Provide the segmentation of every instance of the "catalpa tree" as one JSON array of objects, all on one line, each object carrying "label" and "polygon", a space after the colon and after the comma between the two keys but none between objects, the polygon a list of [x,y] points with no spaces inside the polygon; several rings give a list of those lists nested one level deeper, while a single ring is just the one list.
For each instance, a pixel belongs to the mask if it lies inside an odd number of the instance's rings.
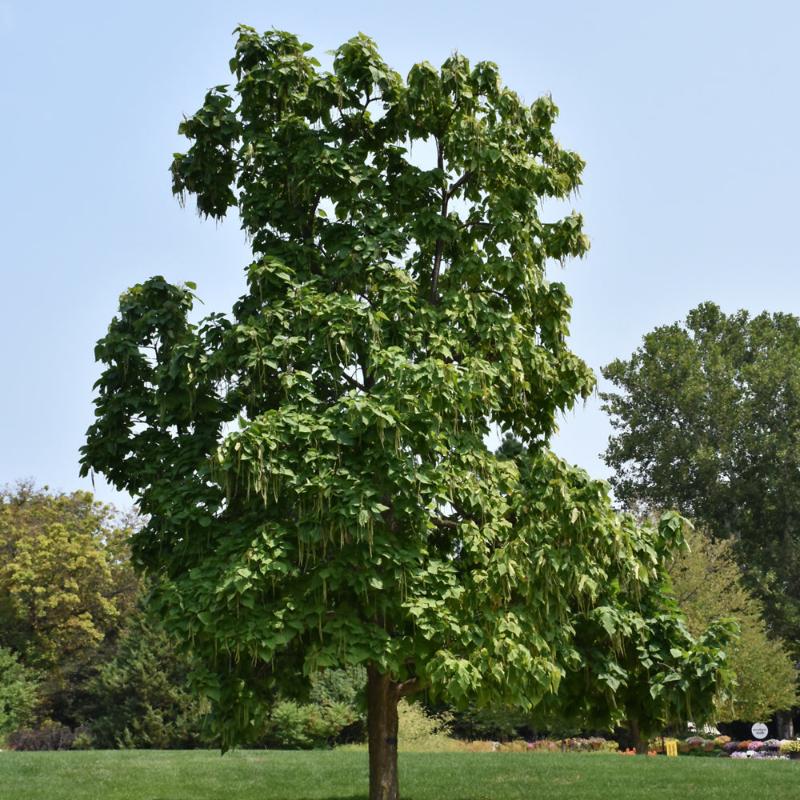
[{"label": "catalpa tree", "polygon": [[545,279],[546,262],[585,254],[588,245],[579,214],[545,222],[540,214],[542,200],[567,198],[579,187],[583,161],[557,143],[551,130],[558,110],[546,96],[528,105],[501,83],[496,66],[453,55],[438,69],[418,63],[404,80],[381,60],[371,40],[359,35],[336,50],[331,71],[323,70],[296,36],[242,28],[231,65],[236,84],[211,89],[200,109],[179,126],[190,145],[172,164],[174,192],[195,197],[200,214],[219,219],[235,208],[253,247],[246,291],[230,313],[193,321],[194,287],[154,278],[129,290],[95,354],[104,366],[82,463],[137,497],[148,522],[134,537],[134,558],[158,583],[153,599],[170,628],[189,643],[200,664],[194,684],[212,700],[227,745],[258,731],[275,688],[297,690],[314,671],[335,666],[366,665],[371,799],[397,798],[397,702],[422,688],[457,703],[468,698],[529,706],[557,688],[573,648],[570,608],[577,602],[590,606],[611,564],[633,592],[657,573],[621,526],[609,526],[606,499],[574,497],[556,469],[547,481],[532,481],[485,444],[493,427],[512,432],[531,450],[545,452],[558,414],[592,391],[593,375],[566,345],[570,301],[563,285]]},{"label": "catalpa tree", "polygon": [[[737,625],[722,614],[707,613],[702,623],[689,626],[672,593],[668,571],[676,554],[685,555],[688,523],[675,512],[664,512],[656,527],[639,525],[633,515],[615,513],[609,501],[607,483],[592,479],[584,470],[567,464],[546,451],[527,452],[521,442],[506,437],[499,452],[515,460],[521,472],[521,483],[539,499],[556,487],[561,496],[548,513],[550,523],[565,529],[573,528],[571,508],[591,506],[593,525],[617,536],[633,553],[633,559],[603,559],[600,584],[591,583],[591,602],[578,592],[566,613],[572,645],[563,655],[564,671],[557,692],[548,694],[533,714],[538,725],[592,729],[624,727],[637,752],[646,753],[649,737],[663,731],[666,726],[691,720],[697,723],[713,721],[723,702],[727,709],[735,676],[726,654],[738,634]],[[642,581],[628,572],[644,567],[648,577]]]}]

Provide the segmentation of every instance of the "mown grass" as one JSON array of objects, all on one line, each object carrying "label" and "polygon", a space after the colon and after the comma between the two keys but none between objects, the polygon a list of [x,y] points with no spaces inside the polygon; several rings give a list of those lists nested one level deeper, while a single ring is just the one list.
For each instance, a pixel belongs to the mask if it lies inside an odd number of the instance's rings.
[{"label": "mown grass", "polygon": [[[230,753],[224,756],[208,751],[96,751],[92,752],[0,753],[0,799],[5,800],[364,800],[368,777],[366,753],[327,751],[305,752],[254,751]],[[730,800],[733,796],[758,798],[790,798],[800,796],[800,762],[746,762],[709,758],[653,758],[598,754],[460,753],[405,753],[400,755],[401,791],[404,800],[519,800],[538,797],[556,800]]]}]

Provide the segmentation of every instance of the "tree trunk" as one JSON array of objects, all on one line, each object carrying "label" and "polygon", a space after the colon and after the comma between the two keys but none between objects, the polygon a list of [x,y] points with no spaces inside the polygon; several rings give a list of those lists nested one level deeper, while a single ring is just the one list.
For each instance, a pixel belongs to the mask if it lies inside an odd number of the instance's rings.
[{"label": "tree trunk", "polygon": [[388,674],[382,674],[371,664],[367,669],[368,680],[367,685],[369,769],[370,777],[369,800],[399,800],[397,744],[398,730],[398,702],[401,695],[400,686],[392,680]]},{"label": "tree trunk", "polygon": [[647,754],[647,742],[642,739],[638,718],[630,718],[628,721],[628,727],[633,747],[637,754]]}]

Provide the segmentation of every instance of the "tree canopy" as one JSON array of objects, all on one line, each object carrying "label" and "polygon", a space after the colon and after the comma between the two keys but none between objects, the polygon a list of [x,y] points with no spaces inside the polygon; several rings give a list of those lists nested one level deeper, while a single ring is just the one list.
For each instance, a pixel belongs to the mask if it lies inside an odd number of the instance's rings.
[{"label": "tree canopy", "polygon": [[541,465],[541,456],[528,454],[522,444],[507,437],[499,452],[514,458],[530,482],[551,480],[552,468],[558,469],[560,487],[569,487],[570,499],[579,498],[592,504],[605,529],[618,532],[618,536],[630,544],[641,563],[647,563],[651,575],[647,581],[630,580],[631,563],[610,561],[603,565],[603,583],[593,587],[592,602],[577,594],[568,612],[573,649],[557,694],[548,695],[534,716],[538,727],[569,725],[585,729],[626,727],[638,751],[646,749],[647,737],[675,723],[713,721],[720,705],[728,699],[732,674],[726,652],[738,638],[730,614],[719,613],[695,620],[689,627],[671,585],[668,568],[679,561],[686,549],[685,534],[691,529],[677,513],[665,512],[655,526],[642,526],[631,516],[613,511],[606,482],[591,479],[586,472],[549,456],[551,467]]},{"label": "tree canopy", "polygon": [[692,531],[687,538],[690,547],[676,556],[669,568],[675,597],[685,615],[688,628],[695,635],[702,635],[710,620],[727,618],[736,621],[740,636],[727,647],[728,662],[735,675],[736,686],[731,701],[720,704],[714,716],[721,722],[736,720],[755,721],[768,719],[773,713],[791,708],[797,704],[797,674],[794,661],[783,642],[769,636],[767,626],[763,618],[763,604],[745,587],[742,572],[734,558],[732,540],[714,540],[699,531]]},{"label": "tree canopy", "polygon": [[24,653],[33,666],[48,667],[64,654],[73,654],[87,647],[96,647],[117,614],[109,596],[112,591],[111,572],[100,543],[106,512],[86,494],[54,496],[23,484],[15,490],[5,489],[0,494],[0,597],[3,644]]},{"label": "tree canopy", "polygon": [[713,537],[730,538],[749,587],[763,600],[771,632],[785,639],[796,656],[800,653],[800,452],[800,319],[788,314],[761,314],[752,318],[745,310],[727,316],[714,303],[705,303],[690,312],[685,322],[655,328],[628,360],[615,360],[602,371],[619,391],[602,394],[615,431],[604,457],[615,473],[611,481],[617,498],[630,507],[638,505],[655,510],[673,507],[692,518]]},{"label": "tree canopy", "polygon": [[[193,680],[213,701],[226,742],[258,729],[275,688],[298,689],[317,668],[366,665],[372,798],[396,798],[397,700],[420,688],[458,703],[472,696],[529,706],[557,688],[572,653],[571,603],[593,604],[611,564],[630,589],[654,579],[651,552],[636,546],[627,523],[609,523],[605,499],[574,492],[546,448],[558,415],[594,388],[593,374],[567,346],[570,301],[563,284],[546,279],[546,263],[585,254],[588,244],[579,214],[543,220],[542,201],[568,199],[580,184],[582,158],[558,144],[552,130],[558,109],[548,96],[527,104],[501,83],[496,65],[453,55],[439,68],[417,63],[405,80],[384,63],[371,40],[359,34],[336,50],[330,71],[322,68],[296,36],[240,27],[231,67],[235,84],[211,89],[201,108],[179,126],[190,146],[172,161],[174,191],[194,196],[200,213],[218,219],[235,208],[254,249],[245,293],[229,313],[194,317],[195,287],[154,278],[130,289],[95,353],[104,366],[82,463],[137,497],[148,522],[134,537],[134,558],[161,582],[153,603],[204,664]],[[492,429],[508,430],[537,454],[538,474],[493,453],[485,442]]]},{"label": "tree canopy", "polygon": [[86,677],[108,638],[116,633],[134,601],[136,582],[124,553],[127,528],[111,508],[95,501],[89,492],[61,494],[22,483],[15,487],[0,489],[0,644],[17,654],[25,666],[41,673],[40,698],[47,713],[75,719],[79,711],[74,693],[81,676]]}]

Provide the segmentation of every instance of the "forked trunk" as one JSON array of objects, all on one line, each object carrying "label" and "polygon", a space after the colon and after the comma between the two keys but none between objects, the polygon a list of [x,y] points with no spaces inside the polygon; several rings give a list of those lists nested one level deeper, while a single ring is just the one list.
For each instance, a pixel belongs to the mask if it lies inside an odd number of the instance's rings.
[{"label": "forked trunk", "polygon": [[367,687],[369,768],[370,779],[369,800],[399,800],[397,743],[398,739],[398,703],[400,696],[400,687],[386,674],[382,674],[373,666],[369,666],[367,671],[368,677]]}]

